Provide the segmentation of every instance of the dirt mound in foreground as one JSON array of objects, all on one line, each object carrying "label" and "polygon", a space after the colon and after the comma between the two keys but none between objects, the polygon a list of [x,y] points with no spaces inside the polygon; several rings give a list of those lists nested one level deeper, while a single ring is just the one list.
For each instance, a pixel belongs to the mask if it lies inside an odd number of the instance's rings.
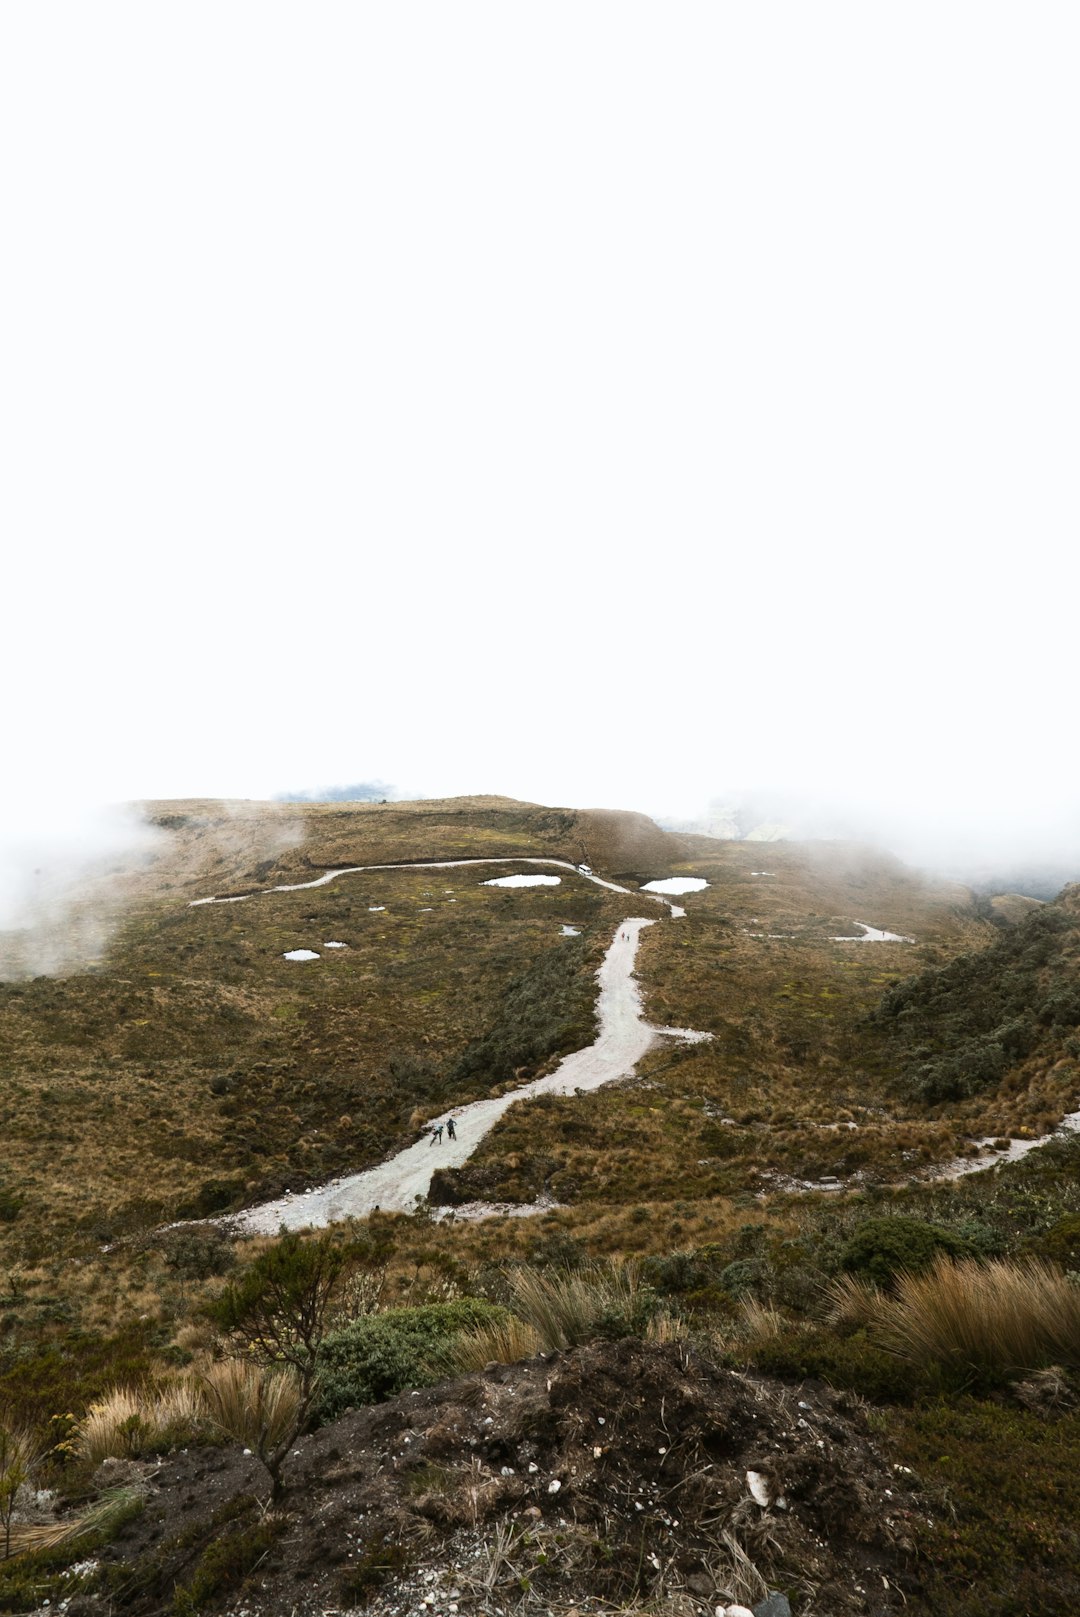
[{"label": "dirt mound in foreground", "polygon": [[879,1455],[855,1402],[825,1390],[797,1390],[715,1367],[683,1344],[653,1345],[629,1338],[485,1370],[348,1415],[302,1440],[286,1470],[287,1493],[278,1511],[262,1515],[250,1495],[265,1495],[266,1483],[254,1461],[236,1451],[193,1450],[172,1456],[154,1472],[148,1510],[111,1549],[113,1602],[131,1612],[173,1611],[175,1587],[199,1589],[199,1609],[224,1608],[249,1614],[321,1613],[361,1605],[384,1617],[622,1605],[651,1599],[688,1614],[740,1599],[752,1606],[773,1590],[785,1591],[796,1614],[895,1613],[913,1592],[909,1528],[917,1508],[911,1477]]}]

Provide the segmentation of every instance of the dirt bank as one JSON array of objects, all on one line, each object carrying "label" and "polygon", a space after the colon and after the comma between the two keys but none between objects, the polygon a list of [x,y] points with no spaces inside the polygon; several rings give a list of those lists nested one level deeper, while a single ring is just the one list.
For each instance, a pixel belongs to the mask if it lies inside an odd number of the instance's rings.
[{"label": "dirt bank", "polygon": [[[683,1344],[656,1345],[629,1339],[494,1367],[354,1413],[300,1441],[286,1472],[287,1491],[268,1547],[229,1607],[256,1617],[307,1617],[365,1602],[376,1617],[441,1617],[518,1609],[525,1613],[667,1600],[688,1616],[740,1598],[752,1606],[774,1589],[785,1592],[796,1615],[879,1617],[901,1611],[913,1591],[909,1530],[919,1507],[910,1477],[881,1455],[854,1401],[825,1390],[802,1391],[716,1367]],[[141,1567],[141,1586],[133,1579],[123,1609],[142,1615],[171,1609],[174,1586],[191,1582],[205,1536],[198,1523],[224,1522],[237,1495],[266,1490],[255,1466],[237,1450],[190,1449],[154,1467],[149,1507],[113,1549],[114,1561]],[[218,1538],[251,1530],[254,1514],[218,1526]]]}]

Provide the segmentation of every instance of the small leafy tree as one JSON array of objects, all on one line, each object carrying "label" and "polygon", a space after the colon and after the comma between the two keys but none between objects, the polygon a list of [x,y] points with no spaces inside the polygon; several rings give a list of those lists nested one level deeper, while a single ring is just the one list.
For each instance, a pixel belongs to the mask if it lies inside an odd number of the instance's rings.
[{"label": "small leafy tree", "polygon": [[[241,1349],[269,1368],[290,1369],[300,1390],[292,1416],[284,1423],[269,1421],[256,1449],[272,1480],[272,1498],[278,1498],[282,1491],[281,1473],[285,1458],[308,1419],[316,1387],[318,1350],[340,1288],[359,1260],[358,1248],[342,1244],[329,1233],[305,1242],[296,1232],[283,1232],[277,1244],[260,1255],[240,1279],[229,1286],[209,1308],[210,1315]],[[219,1424],[240,1442],[251,1440],[250,1410],[246,1419],[231,1424],[219,1414]]]},{"label": "small leafy tree", "polygon": [[38,1447],[29,1431],[0,1417],[0,1531],[3,1535],[4,1557],[10,1556],[12,1527],[18,1493],[21,1487],[28,1482],[39,1456]]}]

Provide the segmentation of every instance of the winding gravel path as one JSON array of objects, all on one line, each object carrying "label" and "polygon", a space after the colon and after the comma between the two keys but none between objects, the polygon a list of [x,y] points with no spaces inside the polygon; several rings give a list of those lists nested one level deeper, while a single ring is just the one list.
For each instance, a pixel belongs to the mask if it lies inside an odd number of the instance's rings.
[{"label": "winding gravel path", "polygon": [[[477,1101],[446,1114],[454,1116],[457,1138],[433,1146],[429,1134],[384,1163],[321,1187],[261,1204],[221,1220],[239,1233],[275,1233],[281,1228],[323,1227],[342,1220],[365,1216],[374,1210],[410,1212],[426,1197],[435,1168],[463,1166],[498,1119],[513,1105],[538,1094],[568,1094],[591,1090],[633,1074],[637,1062],[661,1036],[692,1042],[707,1040],[712,1035],[691,1030],[652,1027],[643,1017],[639,988],[633,970],[641,929],[657,923],[653,918],[633,917],[622,921],[597,973],[599,1034],[593,1045],[566,1056],[554,1072],[501,1096]],[[192,905],[241,902],[264,893],[298,891],[318,887],[349,873],[398,869],[447,869],[495,864],[529,864],[560,868],[609,890],[635,897],[631,891],[565,861],[532,857],[503,857],[349,867],[330,870],[310,882],[275,886],[247,896],[196,899]],[[648,895],[669,909],[673,918],[685,916],[685,910],[659,895]]]},{"label": "winding gravel path", "polygon": [[597,975],[600,989],[597,1008],[600,1030],[595,1044],[566,1056],[554,1072],[501,1096],[479,1100],[450,1113],[454,1118],[458,1137],[433,1146],[428,1135],[380,1165],[316,1189],[256,1206],[226,1220],[238,1233],[274,1233],[283,1225],[288,1228],[323,1227],[334,1222],[367,1215],[374,1210],[411,1212],[427,1194],[435,1168],[462,1166],[496,1121],[513,1105],[532,1096],[592,1090],[632,1074],[637,1062],[662,1035],[696,1043],[712,1036],[691,1030],[655,1028],[645,1021],[633,968],[641,929],[656,924],[655,920],[635,917],[622,921]]},{"label": "winding gravel path", "polygon": [[[566,870],[608,890],[635,897],[631,890],[598,877],[590,871],[562,860],[524,856],[500,856],[491,858],[474,858],[429,862],[397,862],[331,869],[309,882],[293,884],[281,884],[246,894],[231,896],[210,896],[190,901],[189,907],[243,902],[268,893],[302,891],[323,886],[343,875],[365,872],[395,870],[436,870],[495,864],[519,864],[542,865]],[[657,895],[649,895],[664,903],[668,902]],[[677,907],[669,906],[676,912]]]}]

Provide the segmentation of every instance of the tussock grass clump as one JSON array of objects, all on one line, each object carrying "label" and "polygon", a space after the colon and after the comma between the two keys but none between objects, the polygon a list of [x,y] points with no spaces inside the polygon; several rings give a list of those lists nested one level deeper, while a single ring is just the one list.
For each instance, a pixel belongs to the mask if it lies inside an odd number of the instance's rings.
[{"label": "tussock grass clump", "polygon": [[204,1372],[201,1383],[205,1410],[212,1427],[226,1437],[250,1447],[262,1459],[271,1454],[295,1431],[302,1412],[303,1392],[299,1375],[289,1367],[273,1368],[246,1360],[226,1359],[213,1364]]},{"label": "tussock grass clump", "polygon": [[744,1330],[751,1343],[756,1345],[775,1340],[790,1328],[790,1323],[781,1311],[774,1307],[762,1303],[752,1297],[744,1297],[739,1304],[739,1312]]},{"label": "tussock grass clump", "polygon": [[516,1363],[541,1351],[540,1336],[534,1326],[510,1314],[504,1319],[493,1321],[461,1334],[446,1351],[445,1363],[453,1372],[462,1373],[483,1369],[490,1363]]},{"label": "tussock grass clump", "polygon": [[839,1334],[846,1335],[872,1327],[886,1316],[888,1309],[887,1298],[878,1286],[871,1281],[857,1274],[844,1274],[831,1278],[824,1290],[825,1319]]},{"label": "tussock grass clump", "polygon": [[598,1263],[572,1272],[549,1273],[527,1268],[518,1269],[508,1277],[513,1307],[520,1319],[535,1329],[541,1349],[548,1352],[578,1345],[597,1335],[629,1335],[643,1332],[658,1305],[654,1292],[642,1281],[639,1265],[629,1262]]},{"label": "tussock grass clump", "polygon": [[883,1347],[921,1366],[937,1364],[990,1379],[1057,1364],[1080,1369],[1080,1288],[1051,1263],[1033,1259],[1022,1263],[999,1260],[982,1265],[972,1260],[956,1262],[942,1261],[927,1274],[899,1276],[895,1293],[874,1330]]},{"label": "tussock grass clump", "polygon": [[146,1489],[136,1484],[113,1490],[106,1494],[79,1517],[62,1522],[42,1525],[15,1525],[11,1530],[6,1546],[0,1546],[0,1558],[9,1559],[24,1555],[44,1555],[70,1547],[80,1546],[85,1539],[101,1543],[108,1542],[122,1526],[140,1513],[145,1503]]},{"label": "tussock grass clump", "polygon": [[660,1345],[686,1340],[690,1332],[689,1322],[682,1316],[665,1310],[650,1318],[644,1332],[645,1340]]},{"label": "tussock grass clump", "polygon": [[86,1416],[75,1429],[74,1442],[77,1454],[95,1466],[108,1458],[130,1457],[159,1448],[168,1448],[196,1436],[206,1425],[206,1411],[197,1387],[190,1378],[184,1378],[157,1388],[118,1387],[90,1404]]}]

